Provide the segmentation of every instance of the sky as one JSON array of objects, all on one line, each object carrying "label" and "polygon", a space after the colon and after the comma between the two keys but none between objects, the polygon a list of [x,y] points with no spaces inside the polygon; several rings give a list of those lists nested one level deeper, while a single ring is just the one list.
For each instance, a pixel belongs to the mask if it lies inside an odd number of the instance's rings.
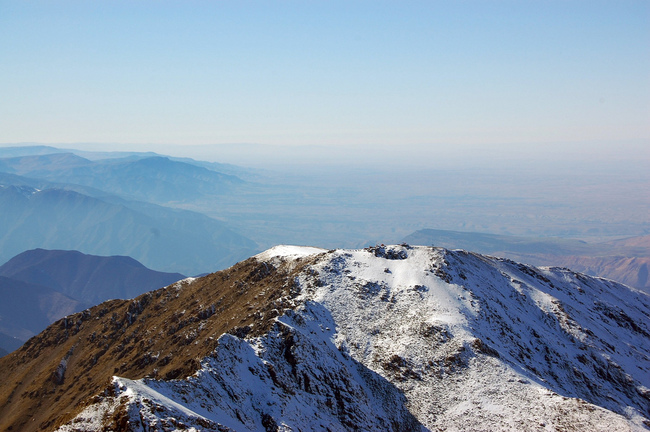
[{"label": "sky", "polygon": [[433,1],[38,1],[0,0],[0,143],[100,143],[144,149],[155,145],[191,146],[235,144],[337,148],[344,157],[346,149],[385,151],[387,158],[407,154],[417,159],[418,150],[460,149],[464,152],[537,148],[571,143],[573,155],[604,147],[611,153],[625,142],[647,157],[650,140],[650,4],[647,0]]}]

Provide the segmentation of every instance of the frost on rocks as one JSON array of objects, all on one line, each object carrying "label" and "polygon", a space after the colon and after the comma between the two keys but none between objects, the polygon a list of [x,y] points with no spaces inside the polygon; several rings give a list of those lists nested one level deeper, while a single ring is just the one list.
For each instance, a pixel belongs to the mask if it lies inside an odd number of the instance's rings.
[{"label": "frost on rocks", "polygon": [[538,269],[513,262],[459,251],[419,247],[395,246],[352,251],[337,251],[318,261],[301,279],[302,299],[316,301],[330,311],[336,323],[335,342],[361,363],[390,380],[406,394],[410,411],[429,429],[556,430],[576,428],[580,430],[613,430],[645,429],[642,422],[650,417],[650,338],[648,331],[650,309],[647,295],[611,281],[591,278],[562,269]]},{"label": "frost on rocks", "polygon": [[601,431],[650,430],[650,302],[647,294],[607,280],[594,278],[557,268],[536,268],[507,260],[439,248],[384,245],[366,249],[328,251],[312,248],[280,246],[256,256],[258,260],[299,269],[292,309],[285,309],[268,333],[246,340],[230,334],[222,335],[212,356],[202,360],[202,369],[185,380],[167,381],[114,378],[113,387],[60,431],[97,430],[97,417],[127,424],[133,430],[292,430],[530,430],[549,431],[570,430]]},{"label": "frost on rocks", "polygon": [[181,280],[173,284],[173,286],[177,291],[181,290],[184,286],[191,284],[197,279],[193,277],[188,277],[186,278]]},{"label": "frost on rocks", "polygon": [[88,408],[59,431],[96,430],[97,417],[111,418],[135,431],[156,430],[284,431],[311,430],[391,430],[398,431],[421,430],[419,423],[405,407],[406,399],[388,380],[369,370],[338,349],[332,341],[334,324],[328,311],[316,303],[307,302],[296,311],[290,311],[278,320],[272,330],[264,337],[247,340],[228,334],[221,336],[218,347],[211,357],[204,359],[198,373],[185,380],[163,381],[145,379],[136,381],[115,377],[112,390],[102,397],[100,402]]}]

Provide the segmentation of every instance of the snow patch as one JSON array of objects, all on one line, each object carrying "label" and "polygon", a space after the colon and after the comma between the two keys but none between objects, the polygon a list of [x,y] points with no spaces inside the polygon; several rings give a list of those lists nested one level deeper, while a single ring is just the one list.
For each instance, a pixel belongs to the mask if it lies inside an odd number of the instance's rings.
[{"label": "snow patch", "polygon": [[183,286],[189,285],[193,283],[197,278],[192,277],[188,277],[186,278],[176,282],[172,285],[176,290],[179,290],[183,288]]},{"label": "snow patch", "polygon": [[260,261],[271,260],[275,258],[295,259],[318,254],[328,251],[326,249],[304,246],[282,245],[277,245],[253,257]]}]

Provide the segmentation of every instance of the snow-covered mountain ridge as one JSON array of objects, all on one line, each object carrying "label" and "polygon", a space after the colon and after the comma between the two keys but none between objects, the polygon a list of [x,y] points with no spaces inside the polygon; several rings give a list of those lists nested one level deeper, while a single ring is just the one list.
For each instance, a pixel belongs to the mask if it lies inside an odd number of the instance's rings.
[{"label": "snow-covered mountain ridge", "polygon": [[[438,248],[383,245],[365,249],[326,251],[314,248],[276,247],[251,259],[245,284],[221,275],[245,297],[256,320],[220,335],[211,330],[211,317],[196,321],[197,327],[182,330],[196,333],[194,344],[204,335],[215,338],[214,348],[206,357],[186,359],[197,363],[196,373],[185,379],[139,379],[114,377],[104,392],[82,404],[85,408],[58,431],[90,430],[470,430],[649,430],[650,418],[650,302],[647,294],[607,280],[592,278],[563,269],[533,267],[498,258]],[[143,321],[158,297],[173,288],[179,297],[191,292],[195,302],[204,308],[210,285],[191,291],[202,279],[167,288],[137,312]],[[282,285],[284,296],[271,299],[276,308],[253,306],[252,301]]]},{"label": "snow-covered mountain ridge", "polygon": [[538,269],[510,261],[464,252],[441,249],[400,247],[377,247],[361,251],[342,251],[332,254],[331,258],[312,267],[319,277],[304,278],[302,298],[319,302],[332,312],[338,328],[336,343],[347,347],[353,358],[390,379],[407,395],[410,409],[425,426],[466,429],[476,425],[478,416],[487,419],[486,428],[530,429],[534,422],[548,424],[548,404],[539,402],[543,394],[579,398],[615,412],[649,417],[650,344],[648,296],[607,280],[589,278],[564,269]]}]

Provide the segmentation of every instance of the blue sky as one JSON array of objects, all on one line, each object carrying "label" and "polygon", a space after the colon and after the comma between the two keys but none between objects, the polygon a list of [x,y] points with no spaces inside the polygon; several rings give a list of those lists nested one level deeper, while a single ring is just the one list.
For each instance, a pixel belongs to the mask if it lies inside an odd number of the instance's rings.
[{"label": "blue sky", "polygon": [[650,141],[650,3],[646,1],[392,1],[0,1],[0,142],[173,144],[188,145],[235,143],[368,147],[489,146],[568,142],[593,142]]}]

